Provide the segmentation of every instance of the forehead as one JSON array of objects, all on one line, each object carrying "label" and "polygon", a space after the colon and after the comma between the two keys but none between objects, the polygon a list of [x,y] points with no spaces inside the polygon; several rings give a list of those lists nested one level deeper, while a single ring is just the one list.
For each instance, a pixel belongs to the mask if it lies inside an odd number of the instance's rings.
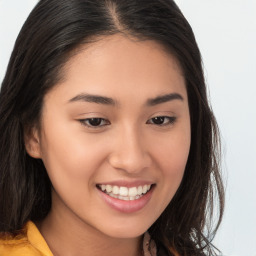
[{"label": "forehead", "polygon": [[174,91],[178,91],[186,94],[185,84],[183,74],[178,62],[170,53],[166,51],[162,45],[154,41],[150,40],[141,41],[137,39],[124,36],[117,34],[118,35],[107,36],[100,39],[93,43],[77,48],[64,67],[62,72],[63,78],[56,88],[60,87],[68,94],[74,94],[89,90],[90,93],[97,94],[102,94],[113,97],[113,92],[117,95],[122,94],[127,95],[132,94],[135,96],[147,94],[147,97],[152,97],[156,94],[164,94]]}]

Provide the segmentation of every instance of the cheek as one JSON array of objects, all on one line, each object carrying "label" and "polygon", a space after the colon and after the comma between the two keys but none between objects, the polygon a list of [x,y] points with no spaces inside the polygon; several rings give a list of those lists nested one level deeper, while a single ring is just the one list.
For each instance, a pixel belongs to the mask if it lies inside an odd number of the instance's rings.
[{"label": "cheek", "polygon": [[180,184],[183,177],[189,153],[190,147],[190,130],[186,128],[186,131],[180,131],[172,135],[165,139],[159,140],[154,149],[155,153],[155,162],[157,163],[158,167],[162,174],[161,176],[163,189],[164,193],[168,194],[167,198],[170,200],[176,192]]},{"label": "cheek", "polygon": [[106,155],[105,148],[101,146],[103,144],[97,142],[90,136],[85,136],[85,133],[71,131],[69,128],[63,128],[56,126],[55,127],[51,126],[51,129],[47,129],[47,134],[44,134],[42,138],[42,145],[41,149],[42,153],[42,158],[50,178],[54,186],[71,187],[75,188],[83,187],[84,189],[85,182],[91,185],[97,172],[98,167],[100,166]]},{"label": "cheek", "polygon": [[[187,161],[190,148],[190,131],[189,126],[185,128],[187,129],[178,129],[169,135],[164,136],[162,137],[158,136],[156,141],[154,143],[154,149],[156,156],[157,154],[158,161],[157,161],[162,167],[165,170],[171,169],[179,171],[184,169]],[[153,144],[152,147],[153,149]]]},{"label": "cheek", "polygon": [[[50,133],[45,139],[45,141],[52,143],[44,143],[44,158],[43,160],[50,180],[54,189],[61,199],[65,201],[67,205],[71,205],[75,208],[78,207],[82,211],[84,205],[89,206],[91,201],[90,199],[95,197],[95,182],[98,172],[106,154],[104,147],[100,147],[101,143],[96,143],[92,139],[85,136],[82,138],[78,135],[74,135],[69,137],[65,136],[66,132],[64,133],[59,132],[56,134]],[[85,204],[82,202],[88,202]]]},{"label": "cheek", "polygon": [[164,148],[161,152],[161,157],[164,159],[160,162],[162,162],[163,168],[166,174],[175,175],[179,175],[181,172],[182,176],[187,162],[190,146],[189,140],[178,140],[175,144],[175,140],[167,146],[165,151]]},{"label": "cheek", "polygon": [[160,168],[162,171],[163,176],[164,180],[164,187],[172,194],[174,194],[178,188],[180,184],[183,177],[184,172],[187,161],[187,155],[188,157],[187,151],[182,148],[181,148],[180,152],[176,146],[175,149],[168,152],[170,153],[163,153],[161,156],[162,159]]}]

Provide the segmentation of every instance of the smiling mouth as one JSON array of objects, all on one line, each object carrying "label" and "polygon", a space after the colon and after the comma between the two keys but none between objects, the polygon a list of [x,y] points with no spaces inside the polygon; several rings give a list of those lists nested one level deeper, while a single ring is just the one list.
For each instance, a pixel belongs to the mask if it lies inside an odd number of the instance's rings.
[{"label": "smiling mouth", "polygon": [[119,186],[113,185],[115,186],[109,185],[103,185],[99,184],[95,186],[97,187],[97,188],[109,196],[113,198],[116,198],[121,200],[130,201],[139,199],[150,191],[153,185],[150,184],[136,187],[131,187]]}]

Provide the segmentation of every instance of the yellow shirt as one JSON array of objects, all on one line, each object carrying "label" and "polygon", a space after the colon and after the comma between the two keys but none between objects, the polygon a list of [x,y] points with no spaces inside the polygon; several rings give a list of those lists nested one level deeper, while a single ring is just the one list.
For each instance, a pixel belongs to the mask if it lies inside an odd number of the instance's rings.
[{"label": "yellow shirt", "polygon": [[29,221],[26,225],[25,230],[25,234],[21,236],[17,236],[16,238],[9,240],[1,240],[0,238],[0,256],[53,256],[53,255],[48,246],[46,242],[33,222]]}]

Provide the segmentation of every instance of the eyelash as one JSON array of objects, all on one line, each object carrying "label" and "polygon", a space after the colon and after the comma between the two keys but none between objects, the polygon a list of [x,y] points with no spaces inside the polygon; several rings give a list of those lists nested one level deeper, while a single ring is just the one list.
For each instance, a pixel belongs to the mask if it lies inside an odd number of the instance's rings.
[{"label": "eyelash", "polygon": [[[85,126],[91,128],[95,129],[100,128],[103,126],[109,125],[110,123],[109,121],[103,118],[94,117],[96,118],[91,118],[83,119],[79,120],[80,123]],[[92,120],[97,121],[95,120],[100,121],[101,124],[102,122],[103,121],[107,124],[99,125],[93,125],[88,122],[92,121],[94,121]]]},{"label": "eyelash", "polygon": [[[92,118],[82,119],[78,120],[81,124],[85,126],[93,129],[97,129],[101,128],[110,124],[111,123],[107,120],[103,118],[102,118],[94,117],[96,118]],[[150,124],[158,126],[169,126],[174,124],[177,118],[172,116],[157,116],[150,119],[146,122],[146,124]],[[93,125],[89,122],[93,122],[91,121],[96,121],[96,123],[100,122],[99,125]],[[163,121],[163,123],[153,123],[153,120],[157,121],[157,118],[159,122]],[[104,124],[100,124],[103,122],[104,122]]]},{"label": "eyelash", "polygon": [[[166,126],[174,124],[177,118],[173,116],[157,116],[155,117],[154,117],[150,119],[145,123],[149,124],[153,124],[159,126]],[[162,124],[158,124],[150,122],[151,121],[154,119],[164,119],[164,122]],[[167,119],[167,123],[166,121]]]}]

